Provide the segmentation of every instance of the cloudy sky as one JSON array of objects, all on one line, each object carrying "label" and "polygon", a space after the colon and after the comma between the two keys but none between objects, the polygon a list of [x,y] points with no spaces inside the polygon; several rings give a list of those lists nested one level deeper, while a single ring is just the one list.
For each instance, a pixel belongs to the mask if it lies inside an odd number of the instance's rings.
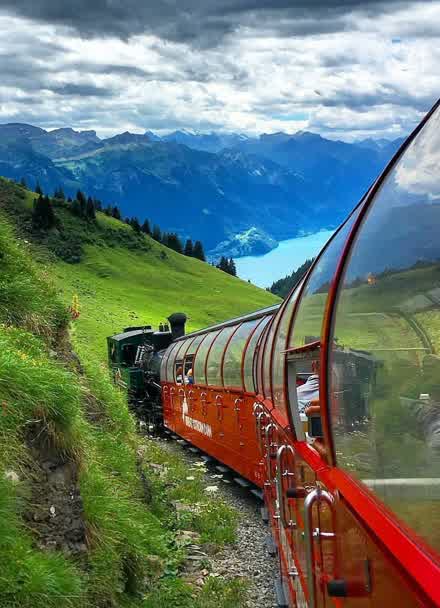
[{"label": "cloudy sky", "polygon": [[71,0],[67,2],[48,0],[0,0],[0,122],[29,122],[49,129],[62,126],[95,130],[103,137],[123,131],[141,132],[150,129],[161,132],[182,128],[205,131],[220,130],[254,133],[305,129],[348,140],[363,137],[397,137],[410,131],[440,95],[440,1],[344,0]]}]

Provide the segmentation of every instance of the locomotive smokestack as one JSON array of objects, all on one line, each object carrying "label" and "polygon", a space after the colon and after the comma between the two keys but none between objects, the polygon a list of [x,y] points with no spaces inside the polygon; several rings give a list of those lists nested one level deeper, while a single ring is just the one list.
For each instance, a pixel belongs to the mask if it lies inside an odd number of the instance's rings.
[{"label": "locomotive smokestack", "polygon": [[183,313],[174,313],[167,318],[169,322],[171,327],[172,339],[176,339],[185,335],[185,324],[187,320],[187,316]]}]

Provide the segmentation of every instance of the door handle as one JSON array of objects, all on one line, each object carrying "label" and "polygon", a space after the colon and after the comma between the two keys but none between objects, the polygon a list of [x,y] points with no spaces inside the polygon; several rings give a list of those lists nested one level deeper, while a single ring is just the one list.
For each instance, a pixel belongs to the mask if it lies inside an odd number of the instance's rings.
[{"label": "door handle", "polygon": [[276,443],[272,444],[272,432],[278,427],[273,423],[268,423],[265,428],[266,452],[266,461],[269,479],[270,484],[273,481],[272,476],[272,471],[271,454],[272,454],[271,447],[277,447]]},{"label": "door handle", "polygon": [[240,405],[238,404],[242,403],[242,399],[238,398],[234,400],[234,411],[238,412],[237,413],[237,417],[240,410]]},{"label": "door handle", "polygon": [[307,495],[304,501],[304,532],[306,547],[306,562],[308,574],[309,588],[309,608],[316,608],[315,577],[313,551],[314,547],[313,542],[313,538],[335,538],[334,533],[324,533],[320,532],[319,528],[312,530],[312,512],[314,504],[322,501],[326,503],[333,509],[334,497],[328,492],[317,487]]},{"label": "door handle", "polygon": [[262,435],[261,422],[263,417],[267,417],[264,411],[262,411],[256,415],[256,426],[257,442],[261,453],[263,452],[262,443]]},{"label": "door handle", "polygon": [[294,477],[294,473],[292,473],[286,469],[286,472],[282,471],[283,467],[283,456],[286,451],[290,453],[294,458],[295,456],[294,450],[289,444],[284,444],[278,448],[276,462],[277,460],[276,484],[278,504],[279,506],[280,518],[284,528],[290,528],[295,529],[297,526],[297,521],[287,517],[285,506],[284,491],[282,480],[282,476],[290,476]]},{"label": "door handle", "polygon": [[222,395],[216,395],[215,400],[215,404],[217,408],[217,418],[218,420],[222,420],[223,418],[223,411],[222,413],[223,403],[221,402],[222,398]]},{"label": "door handle", "polygon": [[201,410],[202,414],[202,415],[206,416],[207,414],[207,394],[206,392],[202,392],[200,395]]}]

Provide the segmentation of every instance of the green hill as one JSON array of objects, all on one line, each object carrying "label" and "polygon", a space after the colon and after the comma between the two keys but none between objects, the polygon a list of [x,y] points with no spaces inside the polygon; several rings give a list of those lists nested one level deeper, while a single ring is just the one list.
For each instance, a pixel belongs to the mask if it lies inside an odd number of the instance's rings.
[{"label": "green hill", "polygon": [[[80,348],[82,344],[102,361],[105,357],[105,338],[125,326],[149,323],[157,324],[172,312],[181,311],[189,315],[188,330],[193,330],[277,302],[277,297],[242,280],[224,273],[206,263],[178,254],[147,236],[136,234],[131,227],[102,213],[98,213],[96,222],[88,222],[73,215],[64,201],[54,201],[54,207],[59,225],[48,232],[34,233],[31,224],[31,210],[35,194],[5,180],[0,180],[0,207],[15,221],[23,238],[37,243],[39,256],[45,263],[56,284],[65,303],[70,304],[74,295],[78,295],[81,315],[74,324],[75,337]],[[76,264],[65,260],[79,260]]]},{"label": "green hill", "polygon": [[[158,321],[173,310],[185,308],[191,315],[191,328],[272,302],[274,297],[197,261],[180,256],[132,230],[124,224],[99,214],[96,224],[74,217],[62,201],[55,202],[56,226],[49,231],[37,231],[31,220],[34,193],[0,178],[0,605],[4,608],[123,608],[241,608],[247,599],[243,581],[209,577],[201,591],[181,576],[187,555],[185,536],[190,531],[203,543],[215,547],[234,540],[237,514],[217,497],[210,497],[204,490],[204,474],[198,468],[187,475],[187,464],[155,442],[138,436],[123,393],[111,385],[105,365],[105,336],[134,321]],[[81,315],[72,325],[67,305],[75,293],[80,297]],[[204,292],[194,296],[194,285]]]}]

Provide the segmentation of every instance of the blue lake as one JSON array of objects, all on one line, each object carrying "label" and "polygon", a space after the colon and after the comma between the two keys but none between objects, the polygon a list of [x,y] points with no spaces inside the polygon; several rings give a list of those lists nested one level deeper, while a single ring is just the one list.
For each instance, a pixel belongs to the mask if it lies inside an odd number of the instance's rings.
[{"label": "blue lake", "polygon": [[234,259],[237,269],[237,273],[239,277],[245,280],[249,280],[256,285],[263,287],[269,287],[273,282],[290,274],[300,266],[307,259],[316,256],[333,233],[331,230],[323,230],[316,233],[279,242],[278,247],[266,254],[261,256],[248,256]]}]

